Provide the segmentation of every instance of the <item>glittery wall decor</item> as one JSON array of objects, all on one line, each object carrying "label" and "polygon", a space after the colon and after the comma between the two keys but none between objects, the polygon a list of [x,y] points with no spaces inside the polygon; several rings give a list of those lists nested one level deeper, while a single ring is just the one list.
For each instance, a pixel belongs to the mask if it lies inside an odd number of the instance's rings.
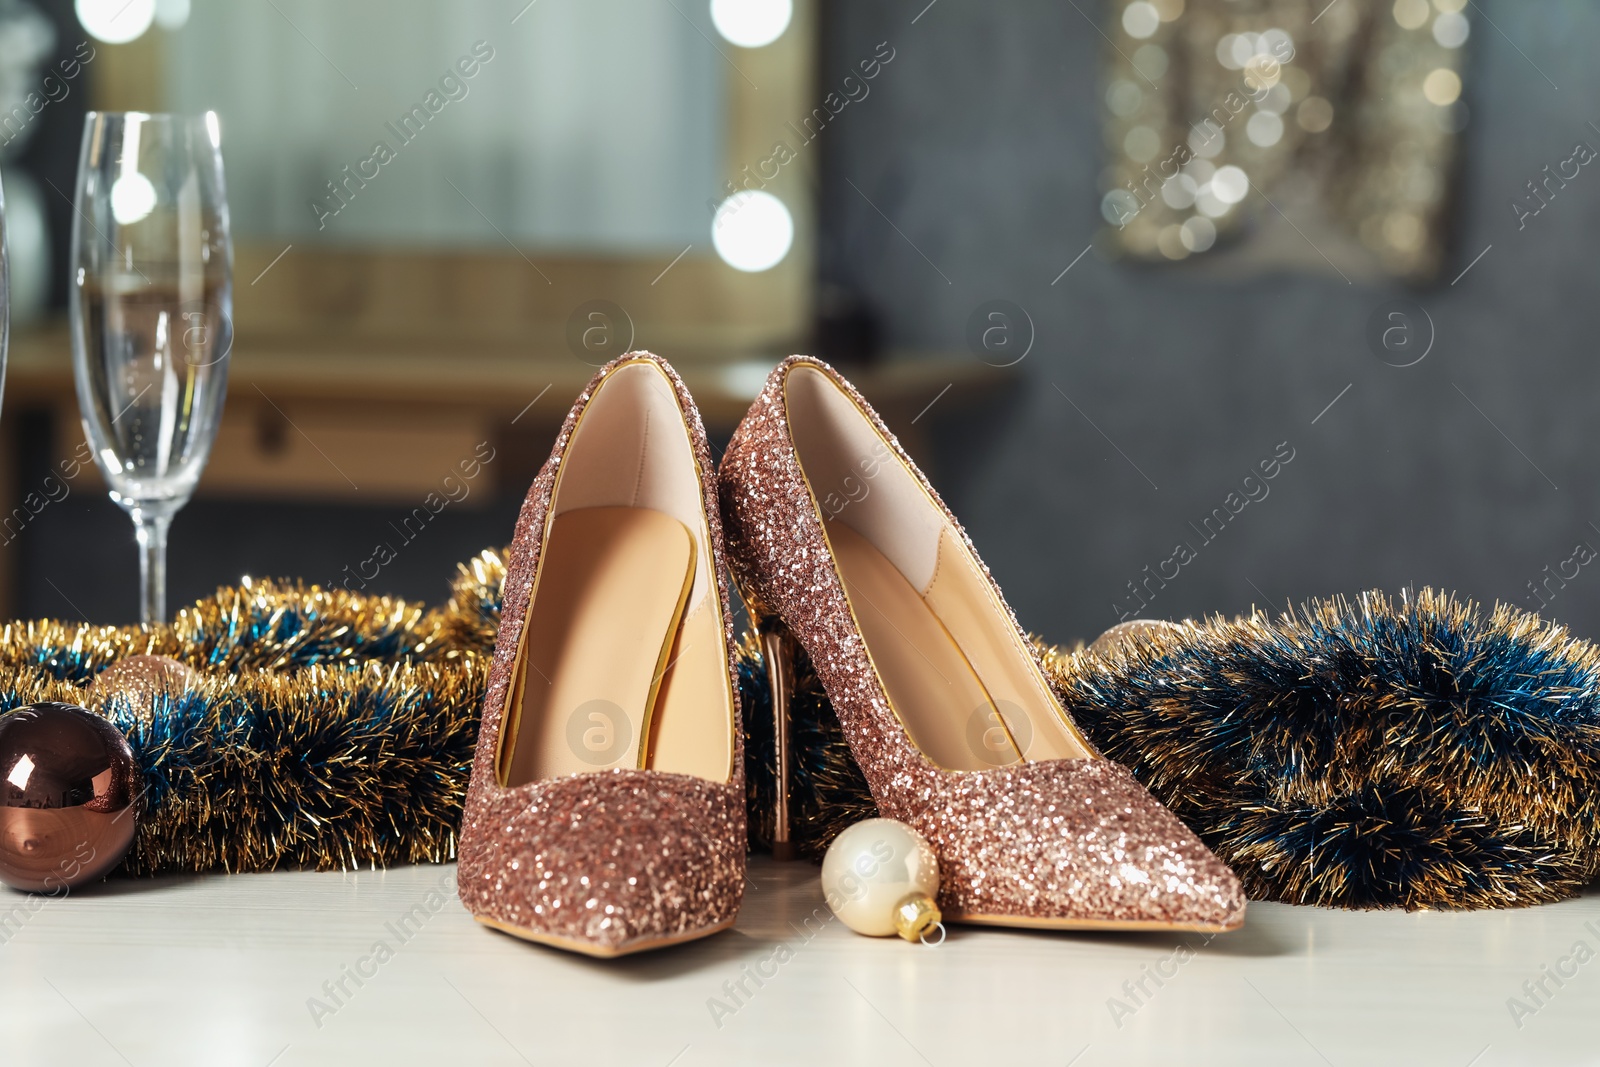
[{"label": "glittery wall decor", "polygon": [[1101,181],[1109,247],[1137,260],[1176,261],[1194,256],[1256,268],[1287,263],[1334,271],[1345,277],[1427,279],[1437,274],[1446,251],[1445,225],[1458,138],[1469,117],[1462,95],[1462,55],[1472,27],[1467,0],[1114,0],[1102,97],[1108,163]]}]

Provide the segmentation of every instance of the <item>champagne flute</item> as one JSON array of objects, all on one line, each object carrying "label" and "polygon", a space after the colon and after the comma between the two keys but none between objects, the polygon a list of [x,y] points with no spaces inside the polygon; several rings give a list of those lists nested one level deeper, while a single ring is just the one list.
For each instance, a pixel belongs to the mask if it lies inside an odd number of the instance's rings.
[{"label": "champagne flute", "polygon": [[3,399],[5,378],[7,367],[10,325],[9,252],[9,227],[6,222],[3,191],[0,191],[0,399]]},{"label": "champagne flute", "polygon": [[141,621],[148,626],[165,621],[166,535],[173,515],[189,500],[209,456],[223,406],[232,338],[232,251],[216,113],[193,116],[163,114],[90,112],[86,117],[80,157],[73,232],[71,321],[76,389],[85,434],[114,501],[131,516],[140,550]]}]

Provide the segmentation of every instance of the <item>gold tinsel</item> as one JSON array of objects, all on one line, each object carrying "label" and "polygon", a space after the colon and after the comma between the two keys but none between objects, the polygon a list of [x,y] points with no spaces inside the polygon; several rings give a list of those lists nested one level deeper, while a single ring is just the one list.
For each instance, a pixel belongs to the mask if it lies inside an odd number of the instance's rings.
[{"label": "gold tinsel", "polygon": [[[1038,649],[1063,703],[1103,753],[1125,764],[1239,872],[1253,898],[1352,907],[1499,907],[1560,899],[1577,892],[1600,867],[1600,650],[1542,619],[1503,605],[1490,611],[1427,589],[1395,601],[1378,594],[1311,602],[1292,612],[1206,619],[1126,634],[1114,644]],[[506,574],[503,554],[487,551],[461,567],[448,603],[431,611],[407,601],[289,583],[248,580],[182,610],[172,625],[151,629],[19,621],[0,629],[0,710],[48,699],[93,706],[126,732],[144,774],[144,818],[125,867],[133,873],[359,867],[452,859]],[[841,827],[876,811],[821,687],[801,656],[792,711],[794,828],[802,851],[816,856]],[[771,705],[758,646],[747,637],[738,658],[753,842],[768,839],[774,786]],[[197,673],[177,691],[91,697],[85,689],[100,670],[135,652],[171,656]]]},{"label": "gold tinsel", "polygon": [[[1600,873],[1600,650],[1553,623],[1504,604],[1489,611],[1436,590],[1391,599],[1379,593],[1309,602],[1296,611],[1191,621],[1138,631],[1090,648],[1035,645],[1063,703],[1100,751],[1124,764],[1234,868],[1252,898],[1339,907],[1470,908],[1518,906],[1566,899]],[[874,813],[870,792],[804,657],[796,666],[790,811],[800,852],[816,857],[843,827]],[[769,839],[772,789],[771,714],[759,648],[747,641],[741,656],[753,841]]]},{"label": "gold tinsel", "polygon": [[[13,622],[0,631],[0,710],[49,699],[87,706],[109,717],[129,738],[144,777],[143,815],[136,841],[123,868],[133,873],[263,870],[286,866],[333,869],[452,859],[505,574],[501,553],[488,551],[461,567],[449,603],[432,612],[413,602],[300,584],[248,579],[181,610],[172,624],[149,629],[41,621]],[[197,672],[187,685],[152,698],[127,692],[91,696],[87,687],[101,670],[137,652],[170,656]]]},{"label": "gold tinsel", "polygon": [[1600,649],[1539,616],[1502,604],[1488,611],[1435,589],[1393,599],[1377,592],[1308,602],[1295,611],[1193,621],[1131,636],[1110,649],[1066,653],[1045,649],[1046,669],[1067,707],[1105,754],[1124,763],[1234,868],[1254,898],[1350,907],[1505,907],[1565,899],[1600,873]]}]

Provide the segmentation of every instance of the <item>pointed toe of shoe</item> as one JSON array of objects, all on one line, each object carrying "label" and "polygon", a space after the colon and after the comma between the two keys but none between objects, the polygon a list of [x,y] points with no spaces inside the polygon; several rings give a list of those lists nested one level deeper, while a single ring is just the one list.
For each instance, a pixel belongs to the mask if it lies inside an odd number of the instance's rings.
[{"label": "pointed toe of shoe", "polygon": [[596,956],[620,955],[706,936],[733,924],[743,892],[745,852],[744,801],[731,786],[689,776],[630,769],[560,778],[502,791],[478,805],[462,835],[458,881],[461,900],[479,921],[525,939]]},{"label": "pointed toe of shoe", "polygon": [[942,871],[940,905],[955,921],[1061,928],[1164,928],[1226,930],[1242,924],[1246,901],[1239,880],[1188,828],[1152,797],[1120,765],[1103,758],[1032,763],[999,770],[950,776],[951,787],[914,821],[938,852]]}]

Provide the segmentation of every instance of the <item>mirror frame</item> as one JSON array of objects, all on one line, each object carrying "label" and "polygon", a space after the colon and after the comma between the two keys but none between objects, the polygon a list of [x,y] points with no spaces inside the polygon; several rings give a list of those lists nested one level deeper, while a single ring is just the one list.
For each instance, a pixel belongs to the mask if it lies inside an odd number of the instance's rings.
[{"label": "mirror frame", "polygon": [[[723,178],[738,185],[772,157],[779,137],[796,152],[763,187],[783,200],[795,220],[795,242],[782,263],[753,275],[725,265],[710,246],[711,202],[706,205],[706,236],[674,260],[670,255],[543,255],[506,245],[441,250],[322,245],[306,241],[235,240],[235,352],[248,355],[283,350],[377,355],[389,352],[447,357],[469,345],[473,353],[569,360],[568,321],[582,305],[601,299],[625,309],[633,329],[633,347],[658,347],[683,362],[720,363],[796,350],[810,326],[814,281],[816,152],[797,145],[790,125],[813,110],[817,36],[817,0],[795,0],[791,24],[778,41],[750,50],[716,40],[727,75]],[[164,33],[154,29],[127,45],[103,45],[92,91],[93,107],[107,110],[164,110]]]}]

